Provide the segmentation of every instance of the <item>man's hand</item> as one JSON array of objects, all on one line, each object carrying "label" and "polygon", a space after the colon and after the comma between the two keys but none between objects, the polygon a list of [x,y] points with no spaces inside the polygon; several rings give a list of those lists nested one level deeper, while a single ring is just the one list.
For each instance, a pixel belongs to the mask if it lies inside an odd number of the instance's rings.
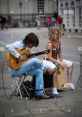
[{"label": "man's hand", "polygon": [[19,60],[19,61],[23,61],[26,60],[26,55],[20,55]]}]

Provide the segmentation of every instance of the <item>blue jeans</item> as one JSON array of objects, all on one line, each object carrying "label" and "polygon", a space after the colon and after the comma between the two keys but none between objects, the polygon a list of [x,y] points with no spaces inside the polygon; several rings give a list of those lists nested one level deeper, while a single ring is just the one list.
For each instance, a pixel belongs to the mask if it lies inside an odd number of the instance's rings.
[{"label": "blue jeans", "polygon": [[31,76],[35,75],[36,77],[36,81],[35,94],[38,95],[44,95],[44,87],[43,74],[43,69],[42,62],[41,64],[37,58],[33,58],[23,64],[20,69],[14,70],[12,68],[11,73],[12,77],[15,77],[20,76],[25,73],[26,73]]}]

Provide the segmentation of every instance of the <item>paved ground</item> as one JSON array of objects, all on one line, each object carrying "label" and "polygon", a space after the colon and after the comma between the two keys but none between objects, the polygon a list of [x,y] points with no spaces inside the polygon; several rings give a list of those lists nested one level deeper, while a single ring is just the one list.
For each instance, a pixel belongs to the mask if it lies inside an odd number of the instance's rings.
[{"label": "paved ground", "polygon": [[[7,65],[4,61],[5,59],[3,54],[4,53],[0,51],[0,117],[51,117],[61,117],[71,116],[76,117],[82,117],[82,88],[79,87],[74,90],[75,91],[69,90],[64,90],[59,93],[63,96],[63,97],[59,99],[54,99],[44,100],[38,101],[34,99],[29,100],[25,98],[15,97],[17,96],[10,97],[9,95],[15,83],[16,79],[11,79],[10,72],[10,71],[7,66]],[[82,36],[81,34],[69,33],[65,33],[65,35],[63,38],[62,42],[64,46],[63,47],[64,52],[65,54],[64,56],[74,61],[74,69],[73,78],[73,82],[76,86],[77,82],[77,80],[79,76],[80,72],[80,64],[79,57],[81,57],[77,55],[79,55],[76,51],[76,49],[77,47],[82,45]],[[39,51],[43,49],[47,39],[47,34],[48,32],[46,28],[43,28],[39,30],[33,28],[31,29],[10,29],[2,31],[0,31],[0,48],[3,52],[3,48],[1,47],[4,47],[6,43],[10,43],[16,40],[17,40],[18,37],[22,36],[22,37],[27,33],[31,31],[36,33],[39,36],[40,40],[40,45],[38,49],[32,49],[38,51]],[[70,44],[74,44],[74,46],[72,45]],[[69,52],[67,51],[70,51],[70,54]],[[75,48],[73,47],[76,46]],[[67,46],[66,44],[67,42]],[[3,76],[2,74],[3,72]],[[68,39],[65,39],[66,38]],[[67,53],[68,52],[68,55]]]}]

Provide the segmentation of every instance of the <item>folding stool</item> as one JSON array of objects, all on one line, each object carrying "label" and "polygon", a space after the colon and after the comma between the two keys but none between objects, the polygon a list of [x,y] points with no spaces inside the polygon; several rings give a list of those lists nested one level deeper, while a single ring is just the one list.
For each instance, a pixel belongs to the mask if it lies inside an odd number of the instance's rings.
[{"label": "folding stool", "polygon": [[[13,77],[9,75],[8,77],[12,79],[15,78],[13,79],[17,79],[17,78],[19,79],[15,81],[15,86],[14,88],[14,84],[13,82],[11,87],[13,88],[9,88],[10,86],[6,89],[6,90],[5,92],[5,87],[3,86],[5,95],[7,96],[7,94],[11,95],[10,96],[16,95],[17,93],[18,92],[21,98],[23,98],[20,88],[22,84],[24,90],[26,93],[28,98],[30,98],[30,95],[26,88],[26,87],[23,82],[25,81],[25,79],[28,75],[26,72],[25,74],[21,74],[23,75],[17,77],[13,76]],[[3,84],[4,86],[4,79],[3,78],[5,73],[3,72],[8,70],[8,74],[10,74],[11,70],[8,65],[7,61],[6,57],[7,59],[7,52],[6,50],[2,56],[4,59],[1,60],[4,60],[2,64],[2,74]],[[7,92],[10,92],[6,94],[7,89],[9,89],[9,91]],[[29,89],[29,88],[27,85],[28,89]]]},{"label": "folding stool", "polygon": [[[22,85],[24,90],[27,95],[27,96],[30,100],[30,95],[26,88],[26,87],[23,82],[25,81],[25,78],[29,75],[26,74],[24,74],[18,77],[19,79],[20,80],[16,81],[16,85],[15,89],[11,92],[11,96],[16,95],[19,93],[20,97],[23,98],[21,90],[21,85]],[[28,85],[27,87],[29,88]]]}]

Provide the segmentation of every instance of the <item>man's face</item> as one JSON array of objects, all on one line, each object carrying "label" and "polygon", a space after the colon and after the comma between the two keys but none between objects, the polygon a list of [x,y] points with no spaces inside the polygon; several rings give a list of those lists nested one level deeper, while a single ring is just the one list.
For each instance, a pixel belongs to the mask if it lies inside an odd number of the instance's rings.
[{"label": "man's face", "polygon": [[26,45],[26,47],[30,48],[34,47],[33,44],[30,44]]}]

